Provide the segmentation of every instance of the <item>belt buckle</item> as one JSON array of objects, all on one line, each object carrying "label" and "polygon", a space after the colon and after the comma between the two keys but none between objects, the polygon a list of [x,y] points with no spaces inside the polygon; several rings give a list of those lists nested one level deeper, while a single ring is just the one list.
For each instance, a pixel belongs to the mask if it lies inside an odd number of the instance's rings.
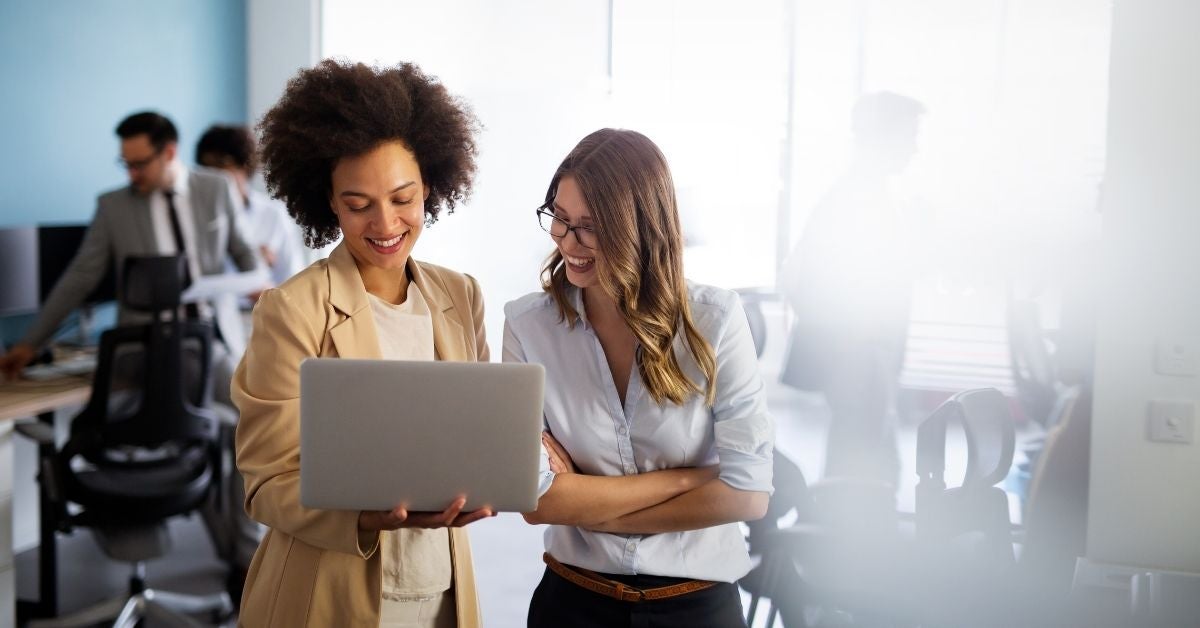
[{"label": "belt buckle", "polygon": [[622,601],[641,602],[647,600],[645,590],[635,587],[630,586],[618,581],[614,581],[616,585],[616,597]]}]

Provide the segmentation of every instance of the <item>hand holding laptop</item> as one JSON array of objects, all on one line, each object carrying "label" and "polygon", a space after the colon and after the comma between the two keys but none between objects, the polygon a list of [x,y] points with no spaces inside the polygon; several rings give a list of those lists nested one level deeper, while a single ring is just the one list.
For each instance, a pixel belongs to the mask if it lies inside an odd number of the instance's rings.
[{"label": "hand holding laptop", "polygon": [[357,523],[360,530],[369,531],[393,530],[404,527],[419,528],[462,527],[488,517],[498,514],[487,506],[471,512],[461,512],[466,503],[466,498],[459,496],[443,512],[409,512],[402,504],[390,511],[361,511]]}]

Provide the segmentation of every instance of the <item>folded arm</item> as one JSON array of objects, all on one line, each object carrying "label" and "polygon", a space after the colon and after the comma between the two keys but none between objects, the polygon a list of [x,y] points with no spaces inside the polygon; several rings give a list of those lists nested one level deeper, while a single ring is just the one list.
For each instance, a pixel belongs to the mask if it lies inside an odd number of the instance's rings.
[{"label": "folded arm", "polygon": [[720,479],[714,479],[693,490],[688,491],[662,503],[597,524],[584,527],[594,531],[615,533],[648,534],[694,530],[735,522],[756,520],[765,515],[769,494],[761,491],[746,491],[733,488]]},{"label": "folded arm", "polygon": [[758,362],[748,324],[739,300],[734,297],[726,304],[725,323],[714,344],[717,361],[717,395],[711,410],[714,424],[714,445],[718,455],[720,476],[659,504],[588,527],[596,531],[619,533],[644,534],[693,530],[735,522],[757,520],[765,515],[772,485],[773,427],[767,409],[764,387],[758,372]]},{"label": "folded arm", "polygon": [[[577,474],[567,451],[550,434],[543,434],[543,442],[551,469],[556,475],[551,490],[544,495],[538,509],[552,516],[556,515],[569,520],[544,522],[572,525],[603,532],[647,534],[698,529],[731,522],[758,519],[765,514],[768,497],[766,492],[738,490],[718,479],[719,467],[687,468],[656,471],[632,476],[604,477]],[[633,510],[627,508],[639,499],[650,504]],[[546,499],[560,483],[564,485],[547,504]],[[673,484],[667,478],[678,473],[680,480]],[[594,519],[608,513],[620,513],[598,521]],[[595,482],[595,480],[624,480],[616,482]]]},{"label": "folded arm", "polygon": [[716,467],[661,470],[627,476],[592,476],[575,473],[557,473],[548,491],[539,499],[537,510],[523,515],[528,523],[569,525],[588,528],[665,502],[704,484],[716,475]]}]

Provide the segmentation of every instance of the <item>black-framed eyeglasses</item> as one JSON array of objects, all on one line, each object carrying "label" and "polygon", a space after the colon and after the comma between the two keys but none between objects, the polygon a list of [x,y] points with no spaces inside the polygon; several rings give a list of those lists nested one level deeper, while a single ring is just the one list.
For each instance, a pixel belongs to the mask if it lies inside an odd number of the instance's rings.
[{"label": "black-framed eyeglasses", "polygon": [[578,242],[587,249],[596,249],[598,245],[597,235],[592,228],[580,225],[572,226],[567,222],[556,216],[543,205],[536,210],[540,227],[554,238],[559,239],[565,238],[569,232],[573,232]]},{"label": "black-framed eyeglasses", "polygon": [[116,157],[116,163],[121,169],[126,170],[139,171],[143,170],[156,160],[162,153],[160,149],[148,157],[140,160],[127,160],[122,157]]}]

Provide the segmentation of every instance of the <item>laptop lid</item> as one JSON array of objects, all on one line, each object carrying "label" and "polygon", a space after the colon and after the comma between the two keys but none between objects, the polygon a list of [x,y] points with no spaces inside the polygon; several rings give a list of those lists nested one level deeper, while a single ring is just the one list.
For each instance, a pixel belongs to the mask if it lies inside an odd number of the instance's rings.
[{"label": "laptop lid", "polygon": [[467,496],[465,512],[487,505],[498,511],[525,512],[535,510],[543,412],[544,369],[541,365],[456,362],[311,358],[301,364],[301,504],[311,509],[388,510],[403,502],[410,511],[442,511],[460,494]]}]

